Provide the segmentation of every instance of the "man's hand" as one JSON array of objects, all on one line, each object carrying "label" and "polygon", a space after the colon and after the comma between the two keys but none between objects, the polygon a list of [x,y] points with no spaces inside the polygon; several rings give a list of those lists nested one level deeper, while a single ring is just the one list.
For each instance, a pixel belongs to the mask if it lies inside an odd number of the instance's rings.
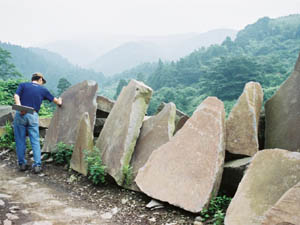
[{"label": "man's hand", "polygon": [[53,102],[59,106],[63,105],[62,104],[62,98],[60,97],[58,98],[54,98]]}]

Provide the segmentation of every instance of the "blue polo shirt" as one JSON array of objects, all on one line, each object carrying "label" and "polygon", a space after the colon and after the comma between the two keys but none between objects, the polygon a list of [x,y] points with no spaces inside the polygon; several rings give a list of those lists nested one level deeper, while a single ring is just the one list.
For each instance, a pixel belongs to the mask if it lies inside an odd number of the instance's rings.
[{"label": "blue polo shirt", "polygon": [[39,112],[40,108],[41,105],[43,100],[47,100],[51,102],[53,101],[54,97],[48,90],[48,89],[38,84],[30,82],[26,82],[24,83],[20,83],[16,92],[16,94],[20,96],[21,105],[32,107],[38,112]]}]

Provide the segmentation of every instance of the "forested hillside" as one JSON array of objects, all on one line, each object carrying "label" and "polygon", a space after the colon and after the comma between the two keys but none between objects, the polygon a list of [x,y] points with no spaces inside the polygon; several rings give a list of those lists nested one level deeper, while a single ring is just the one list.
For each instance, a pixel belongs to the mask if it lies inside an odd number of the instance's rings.
[{"label": "forested hillside", "polygon": [[289,75],[293,69],[295,63],[300,50],[300,14],[275,19],[271,19],[267,17],[259,19],[256,23],[247,26],[238,33],[234,42],[229,37],[221,45],[212,45],[207,48],[203,48],[196,50],[191,54],[175,62],[164,62],[159,60],[156,70],[150,75],[144,74],[140,72],[139,77],[148,77],[144,82],[155,90],[148,112],[150,114],[154,113],[161,102],[174,102],[179,109],[190,115],[206,96],[216,96],[225,102],[225,107],[229,110],[242,92],[244,85],[249,81],[255,81],[260,82],[264,89],[265,100],[271,97],[281,84]]},{"label": "forested hillside", "polygon": [[35,48],[24,48],[20,46],[0,42],[0,48],[1,48],[10,52],[11,58],[10,62],[15,65],[17,70],[27,79],[31,79],[32,73],[36,72],[40,72],[44,73],[45,77],[47,78],[47,82],[46,86],[51,90],[56,91],[57,86],[60,79],[63,78],[67,79],[71,84],[75,84],[81,81],[88,79],[97,81],[101,85],[105,80],[105,76],[101,73],[97,73],[91,70],[87,70],[73,65],[69,63],[66,59],[57,54],[43,49]]}]

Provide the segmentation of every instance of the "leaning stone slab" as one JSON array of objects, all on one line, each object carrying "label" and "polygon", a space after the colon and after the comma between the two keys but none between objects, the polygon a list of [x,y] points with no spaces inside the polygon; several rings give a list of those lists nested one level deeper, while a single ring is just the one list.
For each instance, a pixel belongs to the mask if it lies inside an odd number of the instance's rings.
[{"label": "leaning stone slab", "polygon": [[261,225],[262,223],[263,216],[281,197],[284,193],[300,181],[300,153],[292,152],[286,150],[276,149],[269,149],[267,150],[259,151],[254,157],[240,184],[236,193],[230,204],[226,213],[225,222],[226,225],[236,225],[245,224],[245,220],[247,225]]},{"label": "leaning stone slab", "polygon": [[171,140],[154,151],[151,155],[145,166],[140,169],[135,180],[139,188],[146,194],[156,199],[167,202],[171,204],[192,212],[197,213],[208,206],[211,198],[217,194],[221,180],[225,153],[225,116],[224,105],[221,101],[214,97],[209,97],[202,102],[192,116]]},{"label": "leaning stone slab", "polygon": [[94,144],[93,143],[93,134],[90,122],[89,115],[86,111],[82,117],[81,121],[79,121],[78,128],[78,133],[71,160],[70,165],[71,168],[76,171],[86,176],[88,171],[87,170],[87,165],[85,162],[85,155],[84,151],[88,152],[93,151]]},{"label": "leaning stone slab", "polygon": [[230,113],[226,122],[226,150],[234,154],[253,156],[257,152],[259,148],[258,135],[258,129],[260,113],[261,108],[263,100],[263,92],[262,88],[260,84],[256,82],[250,82],[245,85],[244,90],[242,94],[239,98],[237,102]]},{"label": "leaning stone slab", "polygon": [[123,88],[106,121],[98,139],[97,140],[96,145],[102,153],[102,158],[103,162],[107,167],[107,171],[115,180],[119,185],[123,184],[126,175],[124,171],[128,171],[129,165],[142,124],[152,93],[152,89],[141,82],[132,79],[127,86]]},{"label": "leaning stone slab", "polygon": [[296,151],[300,149],[300,140],[299,136],[300,132],[300,98],[299,100],[300,92],[300,54],[298,59],[293,72],[289,78],[283,83],[273,97],[268,100],[265,105],[265,148],[279,148],[286,149],[292,151]]},{"label": "leaning stone slab", "polygon": [[220,189],[228,195],[232,197],[233,197],[236,192],[238,186],[242,179],[246,170],[250,164],[252,157],[246,157],[246,158],[230,161],[225,163],[224,166],[224,170],[223,172],[221,185]]},{"label": "leaning stone slab", "polygon": [[[175,123],[176,107],[174,103],[167,103],[164,107],[158,114],[147,119],[143,123],[141,130],[131,161],[133,180],[134,180],[137,174],[139,169],[144,166],[153,151],[162,145],[168,142],[173,135],[175,127]],[[131,186],[126,187],[139,192],[139,189],[134,181]]]},{"label": "leaning stone slab", "polygon": [[293,224],[295,225],[300,224],[300,182],[294,186],[285,193],[272,208],[269,209],[264,216],[263,220],[262,225],[279,224]]},{"label": "leaning stone slab", "polygon": [[97,102],[97,118],[107,118],[108,115],[112,109],[115,103],[116,102],[106,97],[102,96],[97,96],[96,100]]},{"label": "leaning stone slab", "polygon": [[8,122],[12,123],[14,118],[14,114],[15,112],[13,111],[11,106],[7,105],[0,105],[0,126],[5,126],[6,124],[6,122]]},{"label": "leaning stone slab", "polygon": [[51,152],[59,141],[69,145],[73,145],[76,143],[78,132],[78,125],[84,112],[88,112],[91,126],[93,129],[95,121],[97,105],[96,100],[96,93],[98,88],[98,84],[94,81],[84,81],[67,89],[62,95],[63,103],[62,107],[57,107],[52,119],[48,130],[46,134],[44,146],[42,150],[44,152]]}]

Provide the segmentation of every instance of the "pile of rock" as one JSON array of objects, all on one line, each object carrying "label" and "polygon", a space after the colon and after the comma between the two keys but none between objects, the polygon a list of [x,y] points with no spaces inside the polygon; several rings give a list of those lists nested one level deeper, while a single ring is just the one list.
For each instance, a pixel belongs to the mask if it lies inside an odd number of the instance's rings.
[{"label": "pile of rock", "polygon": [[[156,115],[149,117],[145,115],[153,90],[141,82],[133,80],[122,90],[116,102],[96,95],[97,83],[90,81],[86,81],[70,88],[63,94],[64,105],[55,112],[46,135],[43,151],[50,152],[59,141],[75,145],[71,163],[73,169],[85,175],[87,171],[83,158],[83,150],[92,151],[95,145],[100,150],[102,159],[107,168],[107,172],[120,186],[133,190],[142,192],[156,199],[182,208],[191,212],[198,213],[209,205],[210,199],[217,195],[220,187],[234,197],[226,214],[225,224],[278,224],[284,222],[300,225],[300,217],[297,213],[300,209],[299,201],[300,163],[300,153],[296,152],[300,149],[300,88],[300,56],[293,73],[272,98],[265,104],[265,149],[260,149],[259,136],[264,137],[259,132],[260,117],[263,100],[263,92],[260,84],[256,82],[247,83],[242,94],[226,120],[223,102],[215,97],[208,97],[200,104],[190,118],[178,111],[173,103],[162,104]],[[225,161],[225,149],[227,157]]]}]

